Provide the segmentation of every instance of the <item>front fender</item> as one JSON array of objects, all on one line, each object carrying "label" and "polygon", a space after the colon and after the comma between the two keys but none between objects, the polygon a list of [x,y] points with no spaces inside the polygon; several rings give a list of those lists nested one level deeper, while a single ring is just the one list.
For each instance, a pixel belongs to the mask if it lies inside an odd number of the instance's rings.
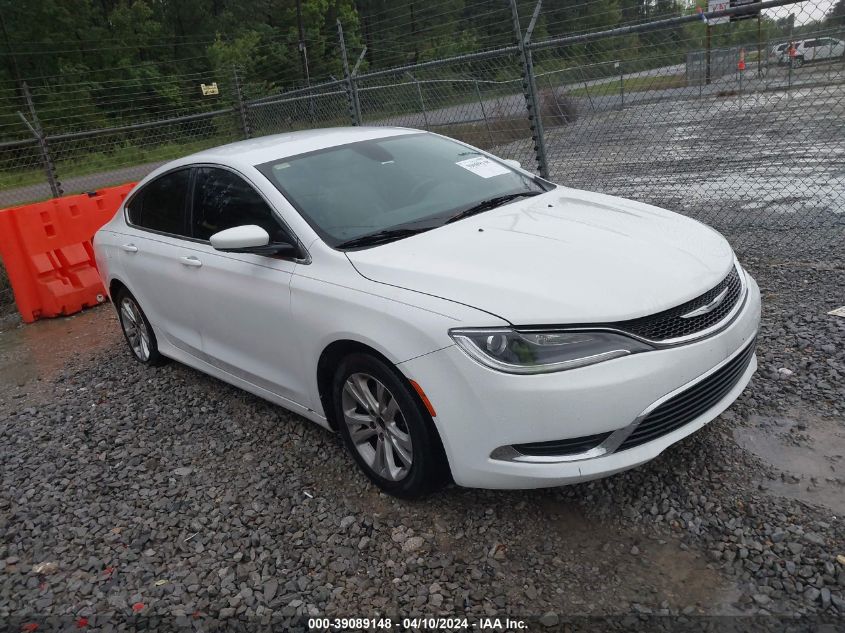
[{"label": "front fender", "polygon": [[334,342],[345,340],[354,341],[372,348],[396,365],[454,344],[448,334],[450,328],[465,326],[507,326],[503,320],[473,308],[367,280],[357,275],[348,286],[310,276],[295,274],[291,283],[293,326],[302,334],[300,339],[303,379],[308,386],[310,406],[317,412],[322,412],[317,379],[317,367],[319,359],[325,349]]}]

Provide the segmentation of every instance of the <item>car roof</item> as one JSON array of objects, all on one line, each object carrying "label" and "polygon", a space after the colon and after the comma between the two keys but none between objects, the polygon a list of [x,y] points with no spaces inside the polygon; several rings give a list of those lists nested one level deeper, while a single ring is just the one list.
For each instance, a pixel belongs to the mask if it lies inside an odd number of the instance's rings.
[{"label": "car roof", "polygon": [[136,190],[165,173],[177,168],[206,163],[228,166],[239,171],[248,171],[257,165],[313,151],[355,142],[411,134],[426,133],[422,130],[397,127],[337,127],[331,128],[304,130],[265,136],[236,142],[207,149],[163,164],[145,176],[136,186]]},{"label": "car roof", "polygon": [[218,162],[226,164],[232,163],[258,165],[263,163],[309,152],[354,142],[422,132],[415,129],[395,127],[336,127],[332,128],[304,130],[266,136],[240,141],[204,150],[179,159],[180,163]]}]

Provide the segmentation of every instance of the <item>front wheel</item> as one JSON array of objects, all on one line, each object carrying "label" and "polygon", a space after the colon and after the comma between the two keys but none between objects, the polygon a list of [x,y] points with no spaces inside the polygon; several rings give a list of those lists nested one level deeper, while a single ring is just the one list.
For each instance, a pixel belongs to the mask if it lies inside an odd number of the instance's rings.
[{"label": "front wheel", "polygon": [[335,374],[332,395],[335,418],[341,435],[350,453],[369,479],[387,493],[402,498],[417,498],[442,487],[448,479],[448,470],[439,440],[431,418],[405,379],[394,368],[377,357],[366,354],[353,354],[342,361]]}]

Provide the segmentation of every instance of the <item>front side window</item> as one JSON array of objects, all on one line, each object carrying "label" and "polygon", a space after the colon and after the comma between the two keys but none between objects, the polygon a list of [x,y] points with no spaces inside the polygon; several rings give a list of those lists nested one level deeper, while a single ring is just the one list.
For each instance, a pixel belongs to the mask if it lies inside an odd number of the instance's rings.
[{"label": "front side window", "polygon": [[182,236],[187,235],[185,208],[190,179],[190,169],[181,169],[166,174],[150,182],[134,196],[128,205],[130,223],[139,227],[165,233]]},{"label": "front side window", "polygon": [[286,197],[330,246],[344,248],[371,235],[426,230],[441,226],[465,211],[482,210],[503,204],[513,198],[543,193],[551,186],[452,140],[426,133],[419,133],[368,140],[330,148],[266,163],[256,166]]},{"label": "front side window", "polygon": [[197,239],[208,240],[213,234],[226,229],[244,225],[257,225],[265,229],[269,235],[271,243],[292,242],[291,237],[275,217],[271,208],[252,186],[239,176],[228,170],[210,167],[197,168],[193,205],[192,222],[193,237]]}]

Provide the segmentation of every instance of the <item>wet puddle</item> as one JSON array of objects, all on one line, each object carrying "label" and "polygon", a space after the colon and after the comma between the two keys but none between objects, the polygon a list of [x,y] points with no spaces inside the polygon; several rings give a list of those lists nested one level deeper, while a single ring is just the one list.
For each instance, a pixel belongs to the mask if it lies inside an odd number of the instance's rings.
[{"label": "wet puddle", "polygon": [[41,320],[34,323],[0,327],[0,393],[24,386],[32,380],[48,378],[61,369],[72,356],[81,353],[90,353],[114,344],[119,332],[114,311],[107,305],[84,311],[73,316]]},{"label": "wet puddle", "polygon": [[749,418],[749,426],[736,428],[733,434],[739,444],[782,473],[779,477],[767,480],[763,484],[770,493],[828,507],[839,514],[845,514],[845,422],[809,416],[802,412],[792,411],[789,416],[764,416],[754,415]]}]

